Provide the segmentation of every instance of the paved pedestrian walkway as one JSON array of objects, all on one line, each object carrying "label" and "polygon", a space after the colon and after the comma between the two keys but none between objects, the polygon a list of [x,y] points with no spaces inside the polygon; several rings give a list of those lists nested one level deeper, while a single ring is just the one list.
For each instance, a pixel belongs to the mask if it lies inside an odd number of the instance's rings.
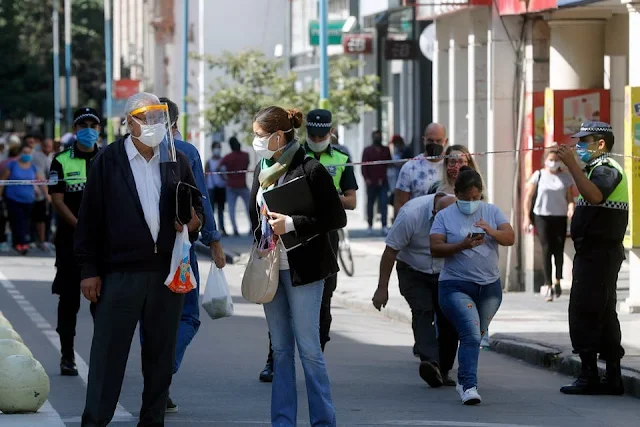
[{"label": "paved pedestrian walkway", "polygon": [[[538,365],[544,366],[571,375],[575,374],[579,365],[577,357],[572,355],[568,327],[568,306],[571,283],[570,279],[563,281],[564,294],[552,302],[545,302],[543,296],[529,293],[504,293],[501,307],[490,327],[490,341],[493,349]],[[357,212],[348,212],[348,225],[355,265],[355,274],[351,278],[340,272],[337,291],[333,294],[335,302],[346,306],[375,312],[371,299],[377,286],[380,257],[385,247],[384,238],[380,231],[371,236],[367,231],[367,225]],[[627,374],[627,391],[640,398],[640,314],[619,314],[626,353],[623,364]],[[388,304],[380,313],[385,316],[410,325],[412,312],[398,290],[397,277],[394,271],[391,279]],[[234,254],[236,262],[246,262],[246,253],[251,246],[251,237],[227,237],[223,241],[226,252]],[[622,301],[628,297],[629,285],[628,263],[624,262],[621,271],[618,284],[618,300]]]}]

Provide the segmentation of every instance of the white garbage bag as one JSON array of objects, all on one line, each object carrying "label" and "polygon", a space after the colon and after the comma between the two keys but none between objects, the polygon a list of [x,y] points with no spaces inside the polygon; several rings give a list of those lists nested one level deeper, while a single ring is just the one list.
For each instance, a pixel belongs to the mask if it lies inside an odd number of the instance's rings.
[{"label": "white garbage bag", "polygon": [[224,272],[212,263],[208,277],[202,301],[202,306],[211,318],[215,319],[233,316],[233,304],[228,285]]}]

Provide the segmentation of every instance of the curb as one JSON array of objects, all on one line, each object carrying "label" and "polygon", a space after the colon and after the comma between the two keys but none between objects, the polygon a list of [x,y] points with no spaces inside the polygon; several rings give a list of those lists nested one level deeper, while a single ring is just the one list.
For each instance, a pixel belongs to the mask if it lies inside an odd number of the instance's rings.
[{"label": "curb", "polygon": [[[573,354],[554,347],[548,346],[511,335],[498,333],[491,336],[491,349],[498,353],[522,360],[530,364],[546,368],[559,373],[573,377],[577,377],[580,371],[581,363],[579,357]],[[640,372],[623,366],[622,375],[626,394],[640,399]],[[599,361],[598,364],[600,375],[604,374],[605,368],[605,363]]]}]

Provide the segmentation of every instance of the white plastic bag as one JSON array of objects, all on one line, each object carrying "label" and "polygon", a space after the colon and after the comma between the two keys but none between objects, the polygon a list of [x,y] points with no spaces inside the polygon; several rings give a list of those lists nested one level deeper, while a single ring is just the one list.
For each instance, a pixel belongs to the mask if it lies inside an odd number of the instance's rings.
[{"label": "white plastic bag", "polygon": [[186,225],[181,232],[177,232],[172,255],[170,270],[169,274],[165,281],[165,285],[172,291],[176,293],[187,293],[196,288],[196,279],[193,275],[190,263],[190,255],[191,243]]},{"label": "white plastic bag", "polygon": [[211,318],[215,319],[233,316],[233,304],[228,285],[224,272],[212,263],[211,266],[202,300],[202,306]]}]

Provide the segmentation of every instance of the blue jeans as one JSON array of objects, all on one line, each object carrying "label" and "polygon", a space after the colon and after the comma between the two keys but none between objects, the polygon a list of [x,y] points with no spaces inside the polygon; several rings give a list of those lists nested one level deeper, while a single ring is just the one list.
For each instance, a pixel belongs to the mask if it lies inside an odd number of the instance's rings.
[{"label": "blue jeans", "polygon": [[238,234],[238,229],[236,219],[236,206],[237,198],[240,197],[243,201],[245,205],[247,213],[247,218],[249,218],[250,192],[248,188],[233,188],[227,187],[226,192],[226,199],[229,211],[229,214],[234,233]]},{"label": "blue jeans", "polygon": [[336,427],[335,410],[331,400],[329,379],[319,339],[319,317],[324,285],[324,280],[305,285],[293,287],[289,270],[281,270],[278,289],[272,301],[263,305],[271,336],[274,356],[274,377],[272,386],[271,415],[272,427],[293,427],[297,425],[297,399],[295,361],[295,345],[297,345],[305,376],[310,417],[310,425],[314,427]]},{"label": "blue jeans", "polygon": [[[187,347],[195,336],[199,328],[201,323],[199,319],[199,292],[200,282],[199,271],[196,253],[193,245],[190,251],[190,263],[193,274],[196,279],[196,288],[185,295],[183,308],[180,320],[177,339],[173,372],[175,374],[179,369]],[[142,331],[143,327],[140,327],[140,343],[143,343],[144,339]],[[142,324],[142,318],[139,323]]]},{"label": "blue jeans", "polygon": [[477,386],[477,371],[481,340],[483,335],[487,332],[490,322],[498,310],[502,300],[502,290],[500,280],[487,285],[479,285],[473,282],[453,280],[439,281],[439,301],[442,311],[454,326],[458,332],[460,343],[458,351],[458,383],[462,385],[465,390]]}]

